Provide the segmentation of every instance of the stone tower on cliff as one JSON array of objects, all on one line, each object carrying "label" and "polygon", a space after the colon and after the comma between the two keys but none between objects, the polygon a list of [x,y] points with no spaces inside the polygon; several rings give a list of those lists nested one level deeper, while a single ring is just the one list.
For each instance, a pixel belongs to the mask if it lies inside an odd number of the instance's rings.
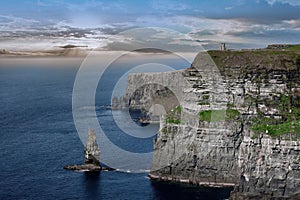
[{"label": "stone tower on cliff", "polygon": [[93,129],[89,129],[88,133],[88,137],[87,142],[84,149],[84,160],[85,164],[91,164],[99,166],[100,164],[100,153],[98,145],[96,139],[96,135]]},{"label": "stone tower on cliff", "polygon": [[226,43],[221,43],[220,46],[220,50],[223,51],[227,50],[226,47]]}]

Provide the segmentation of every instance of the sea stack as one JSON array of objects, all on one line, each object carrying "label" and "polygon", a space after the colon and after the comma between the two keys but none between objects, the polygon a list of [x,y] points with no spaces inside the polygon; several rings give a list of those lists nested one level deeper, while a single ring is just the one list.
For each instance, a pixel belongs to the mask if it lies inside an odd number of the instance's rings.
[{"label": "sea stack", "polygon": [[115,170],[113,168],[105,167],[100,165],[100,152],[99,147],[97,143],[97,139],[95,131],[93,129],[89,129],[88,132],[88,136],[86,144],[84,148],[84,164],[78,165],[70,165],[64,166],[64,169],[76,171],[77,171],[98,172],[102,170],[109,171]]},{"label": "sea stack", "polygon": [[93,129],[90,128],[88,131],[88,137],[87,142],[84,149],[84,163],[87,164],[92,164],[96,166],[100,166],[100,153],[96,138],[96,134]]}]

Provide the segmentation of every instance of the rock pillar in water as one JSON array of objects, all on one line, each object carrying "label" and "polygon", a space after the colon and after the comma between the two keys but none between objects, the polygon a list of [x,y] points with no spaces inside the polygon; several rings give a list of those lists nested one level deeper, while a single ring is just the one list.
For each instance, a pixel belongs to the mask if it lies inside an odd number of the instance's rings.
[{"label": "rock pillar in water", "polygon": [[85,163],[86,164],[91,164],[99,166],[100,164],[100,153],[98,145],[96,139],[96,135],[93,129],[89,129],[88,133],[88,137],[87,142],[84,149]]}]

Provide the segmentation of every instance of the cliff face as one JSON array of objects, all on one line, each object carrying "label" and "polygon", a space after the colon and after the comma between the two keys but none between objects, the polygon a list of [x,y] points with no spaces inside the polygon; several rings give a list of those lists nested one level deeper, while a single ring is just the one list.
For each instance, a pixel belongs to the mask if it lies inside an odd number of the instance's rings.
[{"label": "cliff face", "polygon": [[[159,121],[159,114],[163,113],[168,112],[174,107],[179,105],[179,103],[182,99],[184,94],[182,88],[186,88],[186,82],[182,75],[185,71],[175,71],[173,72],[167,72],[158,74],[156,73],[136,73],[128,75],[127,87],[125,96],[120,98],[120,104],[127,104],[131,110],[142,110],[142,117],[152,121]],[[154,112],[161,108],[164,108],[159,112]],[[162,107],[154,107],[159,104]]]},{"label": "cliff face", "polygon": [[[243,92],[238,92],[232,95],[234,100],[236,95],[244,98],[240,105],[234,102],[233,103],[242,115],[242,121],[244,125],[244,129],[242,133],[242,140],[238,149],[237,160],[240,177],[232,194],[232,199],[266,198],[264,199],[288,197],[291,199],[299,198],[300,171],[300,145],[299,141],[300,131],[299,120],[300,76],[299,54],[293,52],[271,51],[253,52],[242,52],[232,55],[228,52],[220,56],[218,52],[212,52],[211,55],[218,64],[222,74],[226,76],[230,84],[235,88],[241,88]],[[231,70],[238,66],[237,70]],[[235,67],[232,67],[235,62]]]},{"label": "cliff face", "polygon": [[238,156],[238,162],[242,173],[237,185],[232,194],[232,199],[248,199],[250,198],[255,199],[263,197],[266,199],[288,197],[291,199],[300,199],[300,163],[299,165],[300,157],[300,145],[299,141],[290,141],[279,139],[271,139],[262,135],[259,139],[252,140],[250,137],[245,136],[241,145]]},{"label": "cliff face", "polygon": [[[234,186],[231,199],[279,198],[283,197],[296,198],[300,191],[300,126],[299,122],[300,108],[300,58],[298,52],[282,51],[212,51],[208,54],[202,52],[196,57],[191,67],[187,70],[168,73],[146,74],[134,74],[130,76],[127,91],[127,96],[135,107],[143,106],[148,108],[155,103],[164,105],[166,109],[166,114],[162,116],[158,136],[154,146],[154,155],[150,178],[188,182],[201,185],[220,186]],[[140,91],[133,87],[142,83],[157,83],[159,79],[164,83],[159,86],[144,86]]]}]

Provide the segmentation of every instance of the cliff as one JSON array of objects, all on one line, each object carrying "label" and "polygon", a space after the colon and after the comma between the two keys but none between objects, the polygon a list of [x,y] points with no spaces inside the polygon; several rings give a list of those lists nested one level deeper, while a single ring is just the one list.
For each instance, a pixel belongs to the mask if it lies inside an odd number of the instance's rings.
[{"label": "cliff", "polygon": [[[154,154],[152,168],[149,176],[154,179],[187,182],[200,185],[230,187],[235,187],[230,198],[235,199],[260,199],[300,198],[300,144],[299,140],[300,132],[300,54],[296,51],[251,50],[247,51],[214,51],[199,53],[191,67],[186,70],[166,73],[138,74],[130,75],[127,90],[127,98],[131,100],[129,105],[139,108],[144,107],[147,113],[153,104],[162,104],[167,112],[161,117],[160,130],[154,145]],[[136,85],[144,85],[138,89]]]}]

